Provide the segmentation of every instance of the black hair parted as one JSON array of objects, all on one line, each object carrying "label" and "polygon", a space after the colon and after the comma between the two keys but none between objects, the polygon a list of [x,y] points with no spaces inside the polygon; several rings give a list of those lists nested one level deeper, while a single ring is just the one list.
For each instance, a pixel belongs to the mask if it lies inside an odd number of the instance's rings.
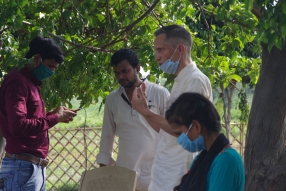
[{"label": "black hair parted", "polygon": [[26,55],[25,58],[32,58],[34,55],[39,54],[41,55],[42,59],[42,60],[49,59],[53,59],[60,64],[63,63],[64,59],[64,54],[61,48],[60,47],[53,39],[40,36],[38,36],[31,40],[31,41],[29,44],[30,49],[29,50]]},{"label": "black hair parted", "polygon": [[187,46],[191,50],[193,44],[191,35],[184,27],[177,25],[171,25],[167,26],[164,26],[157,30],[154,34],[156,37],[162,34],[165,34],[166,36],[166,40],[171,42],[170,43],[174,46],[175,46],[179,43],[181,43]]},{"label": "black hair parted", "polygon": [[115,66],[124,60],[127,60],[132,67],[134,68],[138,65],[140,64],[139,59],[137,55],[133,50],[126,48],[116,51],[112,56],[111,59],[111,65],[114,66]]},{"label": "black hair parted", "polygon": [[166,112],[165,116],[169,124],[174,123],[178,125],[184,125],[187,127],[189,127],[193,120],[197,120],[199,123],[205,127],[206,131],[210,132],[220,132],[221,130],[220,117],[217,111],[212,103],[206,98],[200,94],[196,93],[191,93],[187,92],[189,93],[184,93],[179,96],[172,104],[168,110]]}]

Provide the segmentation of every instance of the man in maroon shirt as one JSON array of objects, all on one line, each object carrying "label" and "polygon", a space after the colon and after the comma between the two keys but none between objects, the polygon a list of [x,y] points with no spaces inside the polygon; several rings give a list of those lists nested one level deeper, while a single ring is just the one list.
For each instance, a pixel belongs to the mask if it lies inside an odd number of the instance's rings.
[{"label": "man in maroon shirt", "polygon": [[6,153],[2,162],[2,166],[0,170],[0,190],[11,190],[16,191],[20,190],[35,191],[45,191],[45,172],[48,161],[46,158],[48,154],[49,144],[48,130],[59,122],[63,122],[67,123],[73,120],[77,113],[61,106],[50,112],[46,113],[43,101],[40,92],[41,81],[53,75],[57,67],[63,62],[64,58],[61,48],[51,39],[38,36],[31,41],[29,45],[30,49],[26,55],[26,58],[33,58],[33,63],[27,63],[23,69],[19,70],[16,68],[6,75],[2,84],[0,91],[0,126],[3,136],[6,140]]}]

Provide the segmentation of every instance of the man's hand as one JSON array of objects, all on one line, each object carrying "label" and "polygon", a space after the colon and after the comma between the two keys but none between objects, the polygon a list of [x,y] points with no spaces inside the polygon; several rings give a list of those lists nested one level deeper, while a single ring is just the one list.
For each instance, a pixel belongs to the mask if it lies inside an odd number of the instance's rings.
[{"label": "man's hand", "polygon": [[58,115],[59,122],[70,123],[68,122],[73,121],[73,119],[77,114],[76,112],[69,110],[65,107],[63,106],[61,106],[57,108],[52,112],[58,114]]},{"label": "man's hand", "polygon": [[151,111],[150,111],[148,107],[148,103],[146,99],[146,84],[143,82],[140,87],[135,88],[133,92],[131,103],[133,108],[139,113],[144,116],[150,114]]}]

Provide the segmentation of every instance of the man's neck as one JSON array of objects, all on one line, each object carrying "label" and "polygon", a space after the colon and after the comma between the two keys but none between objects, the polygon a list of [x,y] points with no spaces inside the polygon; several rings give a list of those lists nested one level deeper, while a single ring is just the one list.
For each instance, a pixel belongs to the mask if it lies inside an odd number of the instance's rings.
[{"label": "man's neck", "polygon": [[129,95],[133,95],[132,94],[135,88],[135,86],[134,86],[130,88],[124,88],[126,93],[129,99]]},{"label": "man's neck", "polygon": [[177,70],[175,74],[177,77],[181,71],[182,70],[193,61],[191,59],[188,54],[187,56],[186,56],[182,57],[182,59],[181,59]]}]

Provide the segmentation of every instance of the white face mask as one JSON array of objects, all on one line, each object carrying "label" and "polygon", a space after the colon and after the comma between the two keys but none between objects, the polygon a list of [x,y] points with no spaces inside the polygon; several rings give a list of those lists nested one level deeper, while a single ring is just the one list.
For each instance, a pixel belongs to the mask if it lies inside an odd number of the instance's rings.
[{"label": "white face mask", "polygon": [[171,58],[166,60],[160,67],[160,68],[163,72],[171,74],[175,74],[175,73],[177,70],[181,57],[175,62],[172,61],[172,58],[174,54],[177,50],[178,47],[177,47],[171,57]]}]

